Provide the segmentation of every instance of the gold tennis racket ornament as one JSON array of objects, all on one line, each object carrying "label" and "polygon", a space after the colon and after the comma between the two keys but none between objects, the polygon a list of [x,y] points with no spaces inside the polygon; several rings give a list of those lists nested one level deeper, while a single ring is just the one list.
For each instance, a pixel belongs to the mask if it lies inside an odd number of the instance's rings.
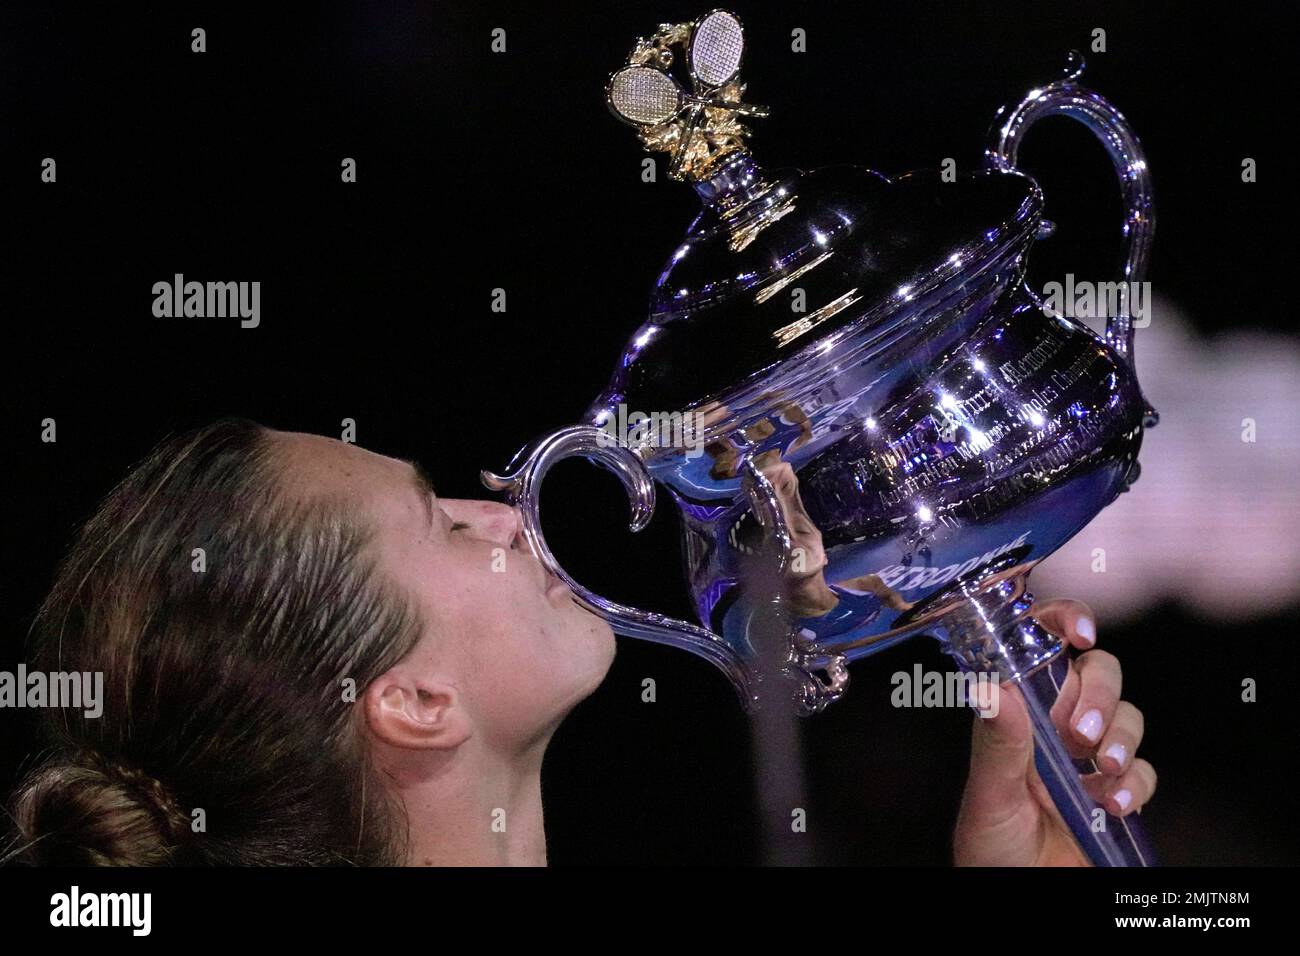
[{"label": "gold tennis racket ornament", "polygon": [[[639,40],[625,65],[612,74],[606,88],[607,104],[616,117],[638,128],[647,147],[672,152],[669,175],[672,179],[699,178],[717,159],[741,147],[746,130],[737,120],[736,116],[766,116],[768,108],[740,102],[743,85],[737,80],[744,47],[743,30],[738,18],[726,11],[715,10],[694,23],[662,26],[652,38]],[[668,71],[675,61],[672,46],[685,46],[692,92],[687,92]]]}]

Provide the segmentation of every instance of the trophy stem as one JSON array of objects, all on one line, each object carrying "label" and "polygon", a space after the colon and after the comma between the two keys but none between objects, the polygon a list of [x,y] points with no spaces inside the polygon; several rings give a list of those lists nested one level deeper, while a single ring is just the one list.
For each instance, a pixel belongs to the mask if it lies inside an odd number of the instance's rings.
[{"label": "trophy stem", "polygon": [[719,160],[717,167],[708,178],[695,181],[693,185],[703,204],[709,206],[737,193],[744,194],[763,181],[762,170],[746,150],[738,150]]},{"label": "trophy stem", "polygon": [[1029,615],[1034,598],[1025,588],[1030,566],[1020,564],[981,589],[967,589],[965,601],[957,601],[944,614],[934,632],[964,671],[996,674],[1003,685],[1014,683],[1022,692],[1033,728],[1036,768],[1057,809],[1084,853],[1096,867],[1142,867],[1156,865],[1154,856],[1136,818],[1110,816],[1085,789],[1082,775],[1099,771],[1093,759],[1073,760],[1052,721],[1051,712],[1069,674],[1069,659],[1064,643]]}]

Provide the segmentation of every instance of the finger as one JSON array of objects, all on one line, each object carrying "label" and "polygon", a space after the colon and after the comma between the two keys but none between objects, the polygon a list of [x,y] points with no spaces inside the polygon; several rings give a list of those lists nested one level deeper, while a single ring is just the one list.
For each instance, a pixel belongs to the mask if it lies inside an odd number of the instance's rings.
[{"label": "finger", "polygon": [[1086,791],[1112,816],[1125,816],[1140,811],[1152,797],[1157,787],[1157,774],[1149,762],[1141,758],[1133,760],[1131,768],[1116,779],[1099,773],[1086,776],[1083,781]]},{"label": "finger", "polygon": [[1096,644],[1095,616],[1089,607],[1083,602],[1066,599],[1053,599],[1034,606],[1031,614],[1041,624],[1054,634],[1064,639],[1072,646],[1081,650],[1088,650]]},{"label": "finger", "polygon": [[1144,717],[1141,711],[1128,701],[1120,700],[1116,708],[1113,718],[1097,748],[1097,764],[1102,773],[1110,777],[1118,776],[1127,770],[1131,763],[1144,732]]},{"label": "finger", "polygon": [[971,819],[981,823],[999,819],[1020,805],[1027,793],[1027,781],[1033,758],[1033,733],[1021,691],[1013,685],[1004,685],[997,689],[999,694],[995,717],[975,717],[972,735],[971,766],[964,801],[964,813]]},{"label": "finger", "polygon": [[1117,657],[1104,651],[1094,650],[1082,654],[1071,662],[1071,674],[1051,712],[1052,720],[1071,754],[1076,759],[1093,754],[1110,724],[1120,699],[1122,684],[1121,668]]},{"label": "finger", "polygon": [[1068,659],[1066,676],[1060,687],[1056,701],[1052,704],[1050,715],[1054,725],[1072,753],[1074,748],[1071,735],[1060,730],[1073,712],[1080,696],[1080,678],[1076,659]]}]

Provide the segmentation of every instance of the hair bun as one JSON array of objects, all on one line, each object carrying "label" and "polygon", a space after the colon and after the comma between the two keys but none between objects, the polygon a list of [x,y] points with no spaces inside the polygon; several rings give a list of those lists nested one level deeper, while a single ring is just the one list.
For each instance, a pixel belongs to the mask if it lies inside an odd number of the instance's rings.
[{"label": "hair bun", "polygon": [[88,763],[52,763],[36,771],[22,784],[14,799],[12,813],[18,827],[21,843],[15,855],[34,865],[98,865],[153,866],[171,861],[182,834],[188,831],[188,821],[161,782],[138,771],[92,758]]}]

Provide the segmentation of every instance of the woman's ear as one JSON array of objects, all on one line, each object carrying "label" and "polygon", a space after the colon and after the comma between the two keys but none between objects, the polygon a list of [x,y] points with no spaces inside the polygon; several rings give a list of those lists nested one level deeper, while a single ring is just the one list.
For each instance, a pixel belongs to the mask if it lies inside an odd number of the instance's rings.
[{"label": "woman's ear", "polygon": [[379,740],[393,747],[408,750],[452,750],[472,736],[472,723],[455,687],[444,680],[420,677],[405,668],[392,668],[367,687],[363,697],[364,714],[369,731]]}]

